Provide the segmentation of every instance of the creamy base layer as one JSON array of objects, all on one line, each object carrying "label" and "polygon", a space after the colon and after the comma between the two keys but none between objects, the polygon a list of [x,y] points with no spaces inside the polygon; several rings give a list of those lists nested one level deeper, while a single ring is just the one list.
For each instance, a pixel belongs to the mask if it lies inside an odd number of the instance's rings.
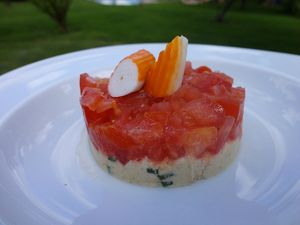
[{"label": "creamy base layer", "polygon": [[239,151],[240,143],[240,138],[235,139],[237,140],[227,142],[217,155],[209,155],[203,158],[199,159],[192,157],[185,157],[172,161],[164,161],[160,163],[154,163],[148,159],[144,159],[140,161],[130,161],[125,165],[122,164],[114,158],[108,157],[100,151],[95,150],[96,149],[91,142],[90,144],[93,155],[100,167],[101,167],[110,174],[128,182],[148,186],[153,186],[174,187],[187,185],[197,180],[207,178],[213,176],[222,171],[232,163]]}]

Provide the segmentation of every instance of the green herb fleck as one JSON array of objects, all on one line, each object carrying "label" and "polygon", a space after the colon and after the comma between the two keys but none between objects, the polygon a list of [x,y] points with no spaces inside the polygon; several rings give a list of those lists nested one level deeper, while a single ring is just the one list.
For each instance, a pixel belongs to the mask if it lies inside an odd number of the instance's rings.
[{"label": "green herb fleck", "polygon": [[108,160],[111,160],[109,161],[115,162],[117,159],[113,156],[108,156]]},{"label": "green herb fleck", "polygon": [[159,174],[156,176],[160,179],[158,180],[164,180],[170,177],[174,176],[174,173],[170,172],[170,173],[163,174]]},{"label": "green herb fleck", "polygon": [[158,169],[148,168],[147,167],[147,172],[151,174],[158,174],[159,172],[159,170]]},{"label": "green herb fleck", "polygon": [[161,181],[161,183],[163,187],[167,187],[173,185],[173,181]]},{"label": "green herb fleck", "polygon": [[110,166],[106,165],[107,170],[110,175],[112,173],[111,168]]}]

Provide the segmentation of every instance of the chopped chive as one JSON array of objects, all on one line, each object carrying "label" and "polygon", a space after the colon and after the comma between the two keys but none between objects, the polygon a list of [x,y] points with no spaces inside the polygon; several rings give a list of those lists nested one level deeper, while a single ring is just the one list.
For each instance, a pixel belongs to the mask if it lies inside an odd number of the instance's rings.
[{"label": "chopped chive", "polygon": [[108,160],[111,160],[109,161],[115,162],[117,159],[113,156],[108,156]]},{"label": "chopped chive", "polygon": [[160,179],[158,180],[164,180],[170,177],[174,176],[174,173],[170,172],[170,173],[163,174],[159,174],[156,176]]},{"label": "chopped chive", "polygon": [[158,169],[148,168],[147,167],[147,172],[153,174],[158,174],[159,172],[159,170]]},{"label": "chopped chive", "polygon": [[107,165],[106,166],[107,170],[109,174],[113,173],[111,171],[111,167]]},{"label": "chopped chive", "polygon": [[173,185],[173,181],[161,181],[161,183],[163,187],[167,187]]}]

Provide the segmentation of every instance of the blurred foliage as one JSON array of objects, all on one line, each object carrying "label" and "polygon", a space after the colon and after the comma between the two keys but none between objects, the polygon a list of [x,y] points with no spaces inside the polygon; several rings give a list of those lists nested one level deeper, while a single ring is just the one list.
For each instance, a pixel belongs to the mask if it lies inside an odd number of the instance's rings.
[{"label": "blurred foliage", "polygon": [[225,15],[233,8],[239,7],[241,10],[250,11],[256,10],[260,8],[265,8],[270,10],[274,12],[275,13],[280,11],[288,14],[297,16],[299,15],[300,7],[300,0],[218,0],[214,2],[218,5],[219,5],[220,9],[215,19],[219,22],[223,22],[225,18]]},{"label": "blurred foliage", "polygon": [[5,2],[24,2],[29,0],[2,0]]},{"label": "blurred foliage", "polygon": [[65,32],[68,30],[67,21],[67,14],[72,0],[30,0],[35,6],[43,12],[45,13],[56,22],[62,31]]},{"label": "blurred foliage", "polygon": [[4,2],[6,6],[10,6],[12,2],[24,2],[29,0],[3,0],[3,2]]},{"label": "blurred foliage", "polygon": [[287,13],[292,14],[294,15],[299,14],[300,8],[300,0],[283,0],[283,3],[282,4],[284,8]]},{"label": "blurred foliage", "polygon": [[284,14],[282,8],[277,6],[266,6],[258,0],[247,1],[245,10],[240,9],[240,4],[238,0],[228,14],[224,23],[217,23],[213,20],[215,16],[222,8],[222,4],[212,2],[196,5],[184,5],[180,3],[150,4],[130,6],[108,6],[99,4],[86,0],[74,0],[71,5],[68,16],[69,33],[62,33],[57,29],[57,25],[44,14],[40,12],[29,2],[12,3],[10,8],[0,3],[0,74],[23,65],[45,58],[73,51],[109,45],[133,43],[160,42],[170,41],[175,35],[182,34],[188,37],[190,43],[212,44],[261,49],[300,54],[300,18]]}]

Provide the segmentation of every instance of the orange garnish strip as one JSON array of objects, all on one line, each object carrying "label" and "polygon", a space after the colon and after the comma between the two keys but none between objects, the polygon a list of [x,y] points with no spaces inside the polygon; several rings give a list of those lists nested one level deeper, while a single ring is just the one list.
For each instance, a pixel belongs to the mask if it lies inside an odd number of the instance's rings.
[{"label": "orange garnish strip", "polygon": [[187,47],[188,41],[184,36],[177,36],[169,43],[168,43],[165,50],[160,52],[158,59],[152,67],[151,73],[149,73],[146,79],[145,89],[149,95],[156,97],[162,97],[170,95],[177,91],[181,85],[183,77],[186,60]]},{"label": "orange garnish strip", "polygon": [[113,97],[118,97],[126,95],[139,90],[143,86],[146,79],[147,75],[155,61],[154,56],[149,52],[143,49],[142,49],[126,57],[117,65],[112,74],[109,81],[108,88],[109,94]]},{"label": "orange garnish strip", "polygon": [[137,66],[139,73],[138,77],[139,81],[144,81],[150,68],[155,61],[155,57],[148,51],[144,49],[143,49],[136,52],[125,58],[126,59],[131,59]]}]

